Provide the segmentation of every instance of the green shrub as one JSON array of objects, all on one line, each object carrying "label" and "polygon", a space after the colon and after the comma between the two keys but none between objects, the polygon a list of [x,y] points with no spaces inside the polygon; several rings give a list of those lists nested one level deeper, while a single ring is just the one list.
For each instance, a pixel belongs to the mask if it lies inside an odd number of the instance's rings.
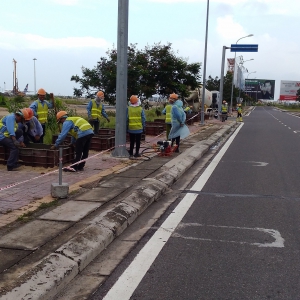
[{"label": "green shrub", "polygon": [[26,105],[24,97],[18,96],[15,97],[9,100],[6,100],[6,106],[8,109],[9,113],[11,113],[23,108],[27,106]]}]

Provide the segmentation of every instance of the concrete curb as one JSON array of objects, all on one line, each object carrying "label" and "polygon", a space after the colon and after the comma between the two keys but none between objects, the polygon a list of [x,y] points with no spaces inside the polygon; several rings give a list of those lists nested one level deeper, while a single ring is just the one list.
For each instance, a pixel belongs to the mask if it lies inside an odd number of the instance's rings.
[{"label": "concrete curb", "polygon": [[4,300],[17,299],[29,300],[30,299],[52,299],[58,293],[79,273],[137,218],[143,211],[155,201],[185,172],[211,148],[216,142],[230,131],[237,123],[225,126],[206,140],[198,142],[196,144],[165,164],[162,168],[162,172],[157,175],[153,178],[147,178],[143,180],[136,186],[131,195],[125,198],[112,209],[105,211],[87,223],[87,227],[80,232],[74,237],[55,251],[36,264],[34,268],[22,275],[19,279],[19,286],[14,288],[5,295],[0,298]]}]

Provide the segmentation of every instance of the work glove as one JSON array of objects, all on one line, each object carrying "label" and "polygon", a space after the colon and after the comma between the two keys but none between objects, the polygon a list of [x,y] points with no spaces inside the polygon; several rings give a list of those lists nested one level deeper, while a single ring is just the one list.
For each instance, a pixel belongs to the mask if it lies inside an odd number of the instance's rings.
[{"label": "work glove", "polygon": [[56,150],[56,146],[54,145],[50,147],[50,150]]}]

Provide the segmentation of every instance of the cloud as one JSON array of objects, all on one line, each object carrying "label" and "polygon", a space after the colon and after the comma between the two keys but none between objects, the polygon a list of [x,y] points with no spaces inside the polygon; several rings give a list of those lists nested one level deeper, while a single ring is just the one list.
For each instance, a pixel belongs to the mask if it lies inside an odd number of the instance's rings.
[{"label": "cloud", "polygon": [[227,16],[217,19],[217,27],[216,29],[219,35],[226,41],[230,41],[235,40],[241,37],[248,35],[252,33],[245,32],[244,28],[238,23],[233,20],[232,16]]},{"label": "cloud", "polygon": [[52,0],[53,3],[56,4],[68,6],[72,6],[77,5],[79,4],[79,0]]},{"label": "cloud", "polygon": [[10,50],[19,49],[56,49],[60,50],[73,48],[101,48],[105,50],[111,46],[111,43],[101,38],[97,38],[89,36],[81,37],[50,38],[32,34],[23,34],[2,30],[0,30],[0,48],[5,49],[12,49]]}]

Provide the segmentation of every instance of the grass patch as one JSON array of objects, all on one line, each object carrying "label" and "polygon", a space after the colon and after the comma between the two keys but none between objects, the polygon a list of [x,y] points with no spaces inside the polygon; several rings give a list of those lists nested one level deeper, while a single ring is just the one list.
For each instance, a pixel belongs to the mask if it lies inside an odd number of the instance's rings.
[{"label": "grass patch", "polygon": [[34,211],[29,211],[31,212],[25,213],[22,215],[18,217],[18,221],[24,222],[28,222],[28,221],[32,220],[32,218]]},{"label": "grass patch", "polygon": [[30,211],[26,213],[25,213],[18,217],[18,221],[24,222],[28,222],[32,220],[33,219],[33,215],[34,213],[43,209],[45,209],[57,206],[59,204],[58,199],[54,199],[56,200],[46,203],[41,203],[41,205],[34,211]]},{"label": "grass patch", "polygon": [[41,205],[37,208],[40,209],[44,209],[57,206],[59,203],[58,204],[58,199],[54,199],[56,200],[46,203],[41,203]]}]

